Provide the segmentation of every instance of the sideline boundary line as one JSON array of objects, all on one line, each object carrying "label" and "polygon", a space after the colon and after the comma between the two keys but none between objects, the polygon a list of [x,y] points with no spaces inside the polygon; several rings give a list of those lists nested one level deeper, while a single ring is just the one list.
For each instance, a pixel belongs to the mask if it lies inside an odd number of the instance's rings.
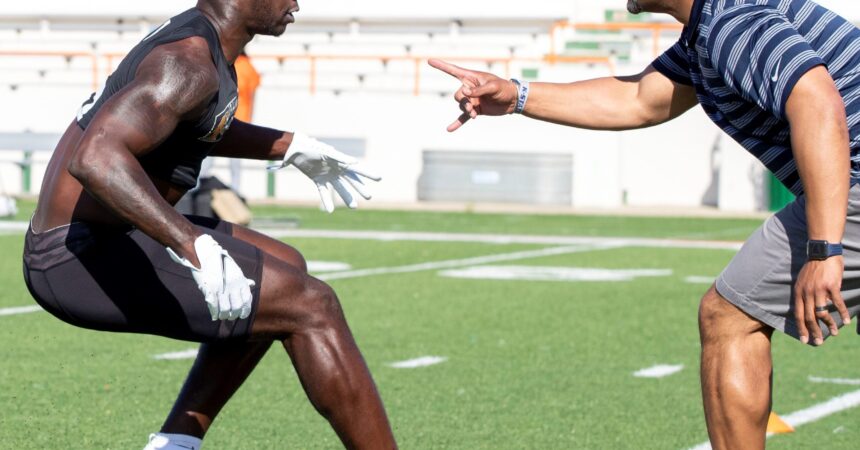
[{"label": "sideline boundary line", "polygon": [[[707,249],[724,250],[739,250],[743,242],[710,240],[621,237],[558,236],[546,235],[495,234],[415,232],[402,232],[371,230],[367,231],[311,229],[299,229],[256,227],[254,229],[275,238],[320,238],[388,241],[458,242],[505,244],[583,245],[608,245],[667,248]],[[0,233],[25,232],[28,227],[28,222],[18,221],[0,221]]]},{"label": "sideline boundary line", "polygon": [[626,237],[597,237],[494,234],[450,233],[374,231],[289,229],[260,228],[256,230],[275,238],[319,238],[387,241],[453,242],[504,244],[580,245],[608,245],[624,247],[682,248],[693,249],[739,250],[742,242],[726,241],[692,240]]}]

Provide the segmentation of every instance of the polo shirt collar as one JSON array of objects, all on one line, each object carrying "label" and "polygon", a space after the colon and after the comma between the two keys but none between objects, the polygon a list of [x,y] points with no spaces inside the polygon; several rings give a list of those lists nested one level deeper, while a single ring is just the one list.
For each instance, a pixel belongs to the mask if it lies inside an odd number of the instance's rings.
[{"label": "polo shirt collar", "polygon": [[684,29],[682,36],[684,41],[689,45],[691,45],[698,34],[698,29],[701,19],[703,9],[705,4],[709,0],[694,0],[688,24]]}]

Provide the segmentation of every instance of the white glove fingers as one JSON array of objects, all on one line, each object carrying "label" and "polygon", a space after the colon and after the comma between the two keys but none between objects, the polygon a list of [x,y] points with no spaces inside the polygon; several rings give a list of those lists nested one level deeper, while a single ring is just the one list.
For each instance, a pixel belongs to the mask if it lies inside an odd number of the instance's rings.
[{"label": "white glove fingers", "polygon": [[218,294],[218,296],[220,311],[218,317],[221,320],[226,320],[230,318],[231,312],[231,306],[230,297],[229,292],[223,291]]},{"label": "white glove fingers", "polygon": [[218,320],[220,311],[219,310],[219,306],[218,302],[217,295],[213,294],[214,293],[210,293],[205,296],[205,301],[209,310],[212,321]]},{"label": "white glove fingers", "polygon": [[237,286],[235,289],[231,290],[229,294],[231,305],[231,310],[228,319],[232,321],[240,318],[242,311],[244,307],[243,301],[243,297],[241,293],[241,286]]},{"label": "white glove fingers", "polygon": [[336,179],[331,183],[335,190],[349,208],[354,209],[358,207],[357,202],[354,197],[344,185],[341,181],[341,179]]},{"label": "white glove fingers", "polygon": [[366,200],[371,200],[372,196],[365,190],[365,186],[363,182],[356,174],[351,171],[347,171],[344,177],[351,187],[360,195]]},{"label": "white glove fingers", "polygon": [[349,166],[348,170],[353,172],[356,174],[377,182],[382,180],[381,176],[366,168],[360,164],[354,164]]},{"label": "white glove fingers", "polygon": [[320,195],[321,201],[321,206],[324,211],[331,213],[334,211],[334,204],[330,187],[327,182],[315,182]]},{"label": "white glove fingers", "polygon": [[245,319],[249,317],[252,309],[253,297],[250,288],[252,286],[255,284],[252,280],[246,278],[246,283],[241,287],[240,292],[242,307],[239,316],[240,319]]}]

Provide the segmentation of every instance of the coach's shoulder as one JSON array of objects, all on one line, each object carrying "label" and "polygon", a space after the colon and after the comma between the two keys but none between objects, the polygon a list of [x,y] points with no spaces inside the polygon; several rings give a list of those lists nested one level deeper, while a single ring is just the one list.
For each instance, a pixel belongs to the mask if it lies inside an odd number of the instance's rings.
[{"label": "coach's shoulder", "polygon": [[219,77],[208,43],[202,37],[193,37],[156,47],[144,59],[138,67],[135,77],[135,81],[151,90],[155,101],[163,106],[172,108],[181,113],[186,113],[208,104],[218,91]]},{"label": "coach's shoulder", "polygon": [[736,4],[714,9],[710,23],[711,27],[728,25],[739,26],[745,26],[750,21],[758,21],[769,17],[780,16],[784,14],[775,6],[768,3],[741,2]]}]

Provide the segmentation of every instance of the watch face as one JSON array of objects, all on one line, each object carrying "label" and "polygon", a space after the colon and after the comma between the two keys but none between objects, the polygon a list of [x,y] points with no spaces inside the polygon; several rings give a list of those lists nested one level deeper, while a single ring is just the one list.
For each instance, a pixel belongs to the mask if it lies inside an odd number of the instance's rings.
[{"label": "watch face", "polygon": [[808,257],[812,259],[827,259],[828,253],[827,242],[823,241],[809,241],[807,247]]}]

